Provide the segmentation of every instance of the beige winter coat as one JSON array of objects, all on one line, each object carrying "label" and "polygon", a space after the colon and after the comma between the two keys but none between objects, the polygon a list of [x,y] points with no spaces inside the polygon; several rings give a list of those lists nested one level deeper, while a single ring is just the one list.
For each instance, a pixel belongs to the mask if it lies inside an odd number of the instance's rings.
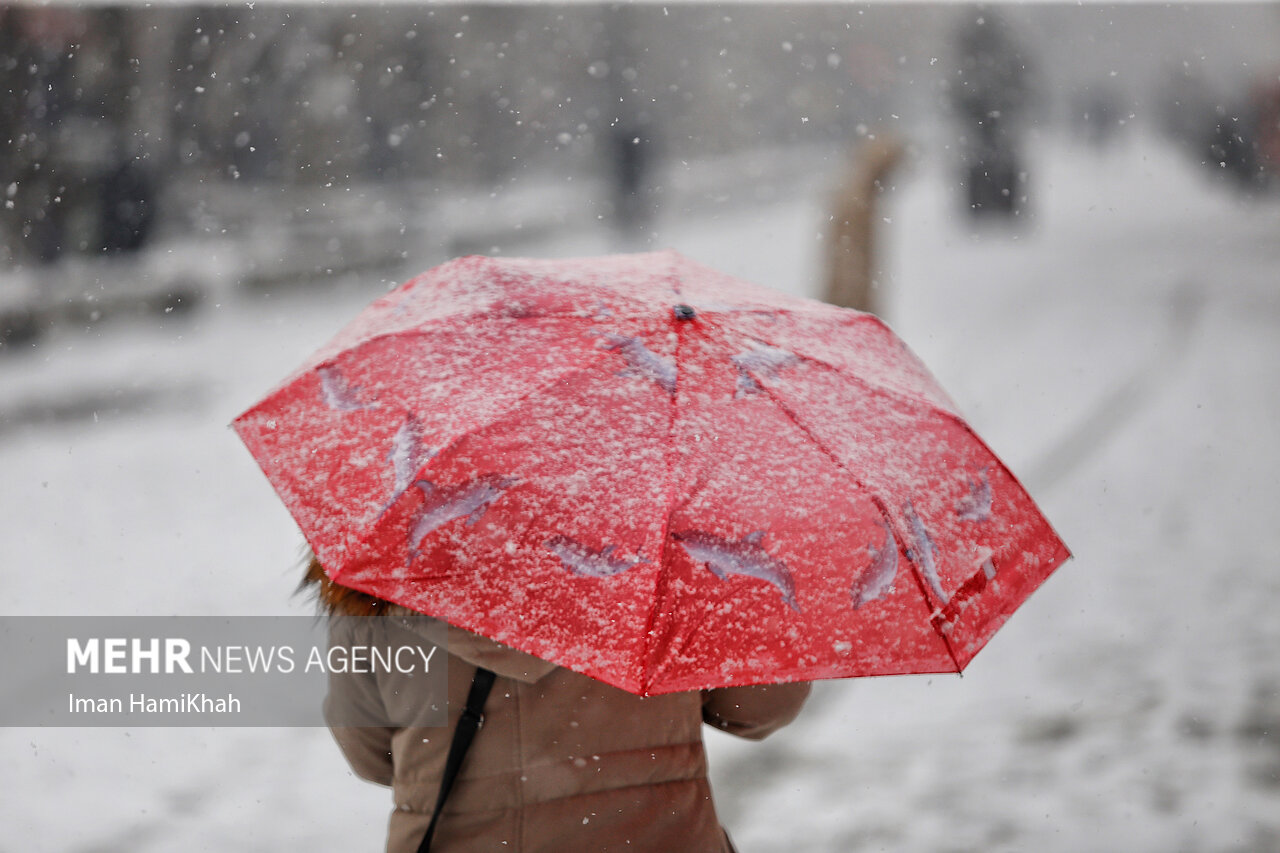
[{"label": "beige winter coat", "polygon": [[[449,626],[447,696],[430,695],[424,679],[401,675],[332,675],[325,713],[332,722],[357,709],[389,714],[395,725],[381,728],[332,726],[335,738],[357,775],[393,789],[394,803],[387,844],[388,853],[414,853],[431,818],[450,741],[477,665],[499,675],[485,707],[485,716],[437,828],[432,853],[508,851],[519,853],[592,853],[608,851],[647,851],[651,853],[725,853],[732,849],[715,815],[700,730],[703,721],[742,737],[761,738],[793,720],[809,692],[806,684],[690,692],[642,698]],[[379,645],[420,641],[431,624],[429,617],[396,607],[383,607],[381,616],[367,617],[332,612],[330,630],[334,642]],[[424,710],[447,700],[448,728],[421,728]]]}]

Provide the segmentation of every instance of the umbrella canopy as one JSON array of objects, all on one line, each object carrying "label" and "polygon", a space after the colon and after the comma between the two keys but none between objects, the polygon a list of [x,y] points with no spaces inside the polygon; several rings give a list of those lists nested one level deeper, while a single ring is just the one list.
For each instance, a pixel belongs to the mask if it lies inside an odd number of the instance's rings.
[{"label": "umbrella canopy", "polygon": [[877,317],[757,287],[670,253],[567,260],[464,258],[436,267],[377,300],[282,384],[233,423],[334,581],[430,615],[635,693],[881,674],[960,671],[1024,599],[1070,554],[1020,484],[969,427],[920,361]]}]

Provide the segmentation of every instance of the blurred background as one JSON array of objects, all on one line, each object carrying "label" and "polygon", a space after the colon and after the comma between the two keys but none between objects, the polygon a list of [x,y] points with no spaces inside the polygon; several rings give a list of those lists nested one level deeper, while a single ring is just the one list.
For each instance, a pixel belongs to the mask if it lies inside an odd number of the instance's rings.
[{"label": "blurred background", "polygon": [[[4,614],[265,614],[309,612],[295,596],[300,534],[226,425],[375,297],[422,269],[463,253],[560,256],[670,248],[763,285],[881,313],[931,367],[991,446],[1023,480],[1075,554],[958,678],[891,678],[820,684],[800,721],[762,745],[708,735],[718,808],[741,850],[751,851],[1280,851],[1280,451],[1280,45],[1280,5],[832,4],[289,5],[256,2],[235,6],[0,6],[0,574]],[[0,851],[381,849],[389,795],[352,777],[323,729],[27,729],[1,728]]]},{"label": "blurred background", "polygon": [[0,11],[0,136],[4,142],[3,259],[10,279],[26,283],[24,298],[7,299],[6,343],[58,320],[58,302],[85,300],[84,283],[110,276],[84,260],[179,253],[196,240],[204,257],[213,243],[228,248],[220,265],[139,258],[143,283],[111,282],[96,297],[100,314],[142,290],[164,307],[189,307],[226,288],[306,285],[354,271],[411,270],[464,252],[533,250],[553,231],[604,223],[617,227],[620,248],[650,245],[655,214],[713,215],[743,202],[787,198],[839,180],[861,143],[878,141],[951,166],[956,192],[950,211],[1033,218],[1039,186],[1029,164],[1049,136],[1104,150],[1140,132],[1153,135],[1224,180],[1222,192],[1269,193],[1280,165],[1280,91],[1275,53],[1280,15],[1273,6],[974,7],[917,5],[315,6],[251,5],[123,7],[16,6]]}]

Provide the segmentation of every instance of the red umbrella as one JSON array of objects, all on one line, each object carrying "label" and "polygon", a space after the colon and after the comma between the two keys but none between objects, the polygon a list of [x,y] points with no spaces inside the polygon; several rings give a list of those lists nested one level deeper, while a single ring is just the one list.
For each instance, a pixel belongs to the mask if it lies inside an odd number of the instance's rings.
[{"label": "red umbrella", "polygon": [[876,317],[753,286],[671,253],[570,260],[462,258],[429,271],[374,302],[333,340],[234,424],[334,581],[427,614],[636,693],[893,673],[960,671],[1031,592],[1070,555],[1023,488],[969,427],[917,357]]}]

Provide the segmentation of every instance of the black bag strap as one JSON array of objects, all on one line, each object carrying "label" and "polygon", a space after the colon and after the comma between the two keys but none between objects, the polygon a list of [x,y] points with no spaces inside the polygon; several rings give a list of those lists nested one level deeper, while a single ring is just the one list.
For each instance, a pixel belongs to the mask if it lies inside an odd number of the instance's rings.
[{"label": "black bag strap", "polygon": [[483,708],[495,679],[495,674],[487,669],[477,668],[470,689],[463,712],[453,735],[439,792],[431,821],[418,848],[418,853],[428,853],[440,815],[474,737],[484,720]]}]

